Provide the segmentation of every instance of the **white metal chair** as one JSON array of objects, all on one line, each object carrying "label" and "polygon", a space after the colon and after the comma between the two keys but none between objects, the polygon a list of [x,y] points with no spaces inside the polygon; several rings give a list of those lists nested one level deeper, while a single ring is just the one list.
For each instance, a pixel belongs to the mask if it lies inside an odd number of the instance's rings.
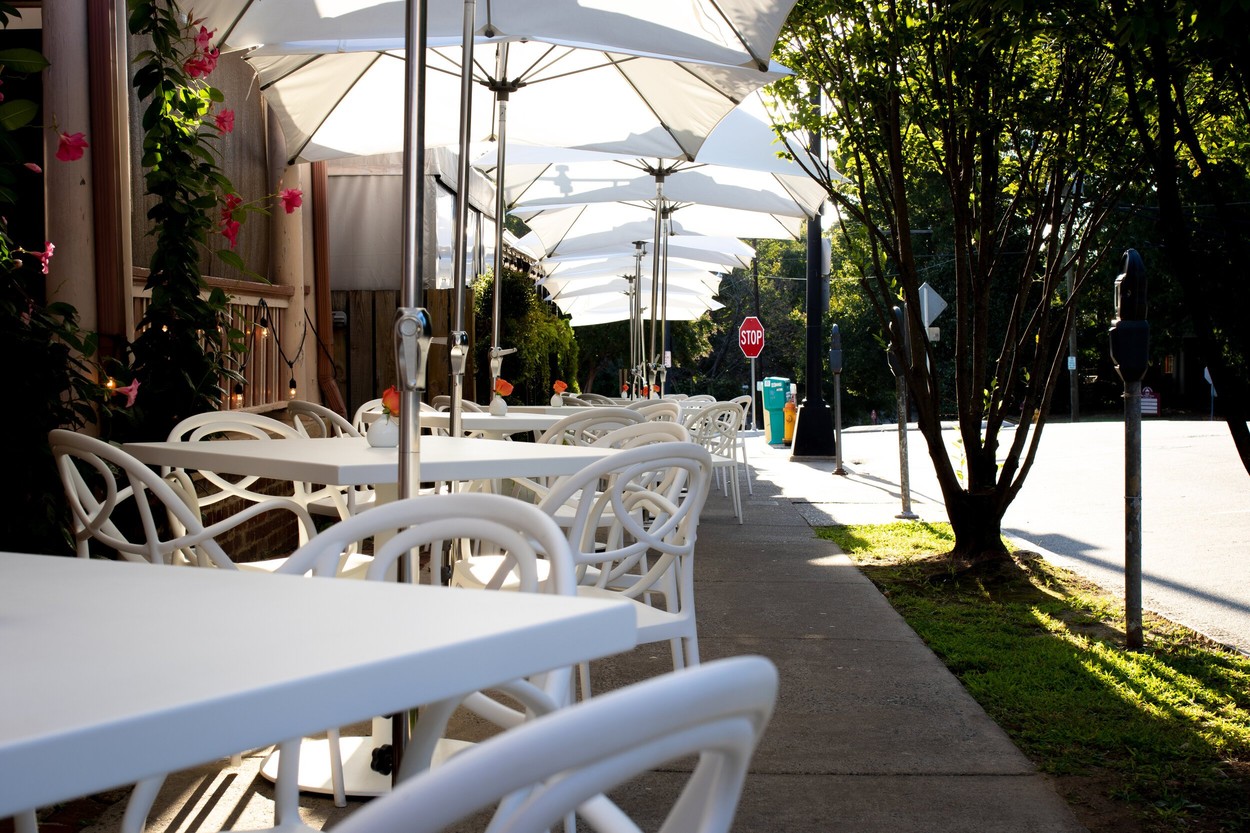
[{"label": "white metal chair", "polygon": [[566,406],[583,407],[595,406],[594,403],[583,398],[579,395],[566,393],[561,394],[562,404]]},{"label": "white metal chair", "polygon": [[364,433],[357,429],[354,424],[342,415],[325,406],[303,400],[289,400],[286,406],[288,414],[292,417],[293,425],[301,435],[311,437],[361,437]]},{"label": "white metal chair", "polygon": [[735,514],[739,523],[743,522],[738,473],[737,435],[742,421],[742,409],[736,404],[718,401],[686,416],[685,424],[691,434],[692,440],[708,449],[712,456],[713,467],[719,474],[722,491],[732,496]]},{"label": "white metal chair", "polygon": [[[547,514],[534,506],[509,497],[490,494],[468,493],[428,495],[384,504],[330,527],[291,556],[282,572],[332,574],[343,552],[367,538],[375,539],[375,552],[366,579],[384,580],[397,562],[422,548],[441,547],[444,542],[468,539],[493,545],[499,552],[492,573],[485,576],[484,589],[497,589],[507,581],[514,590],[573,596],[577,578],[567,537]],[[520,709],[479,692],[461,700],[424,705],[415,727],[413,739],[404,756],[403,774],[444,759],[469,744],[442,738],[449,718],[460,704],[499,727],[515,726],[530,716],[560,708],[572,700],[572,670],[564,667],[499,687]],[[337,755],[337,732],[331,731],[328,742],[336,802],[343,806],[342,765]]]},{"label": "white metal chair", "polygon": [[541,434],[536,442],[567,445],[590,445],[606,432],[626,425],[644,422],[644,417],[636,411],[617,407],[597,406],[587,408],[582,412],[571,414],[561,419]]},{"label": "white metal chair", "polygon": [[747,455],[746,438],[744,434],[746,418],[752,407],[752,398],[749,394],[733,398],[730,402],[739,405],[743,412],[735,443],[735,451],[739,456],[745,474],[748,487],[748,494],[753,495],[752,474]]},{"label": "white metal chair", "polygon": [[[283,559],[239,564],[229,556],[215,538],[260,515],[277,510],[291,512],[306,535],[315,534],[315,527],[304,506],[291,498],[269,496],[216,523],[204,526],[189,483],[177,476],[163,477],[119,447],[72,431],[56,429],[49,433],[49,442],[71,510],[71,529],[79,557],[88,557],[92,539],[130,561],[157,564],[211,566],[228,569],[270,569]],[[170,520],[169,526],[159,522],[157,512],[164,512]],[[133,515],[129,520],[121,520],[123,512]]]},{"label": "white metal chair", "polygon": [[548,830],[573,811],[596,833],[639,830],[622,809],[605,796],[609,791],[649,771],[694,755],[698,761],[659,829],[660,833],[725,833],[731,828],[752,756],[769,721],[777,697],[778,673],[769,659],[741,655],[631,685],[537,719],[478,744],[439,767],[403,782],[390,794],[368,803],[335,826],[336,833],[434,833],[476,812],[496,805],[488,830],[527,833]]},{"label": "white metal chair", "polygon": [[352,425],[362,437],[367,430],[369,421],[366,417],[366,414],[381,414],[383,410],[383,403],[381,398],[375,398],[362,403],[356,410],[352,419]]},{"label": "white metal chair", "polygon": [[681,406],[678,402],[660,399],[662,400],[638,400],[638,403],[631,403],[630,408],[643,415],[645,419],[652,421],[665,421],[677,423],[681,422],[682,410]]},{"label": "white metal chair", "polygon": [[[210,411],[187,417],[174,426],[167,438],[169,442],[191,442],[225,440],[250,440],[269,441],[300,438],[307,436],[294,427],[270,417],[243,411]],[[183,471],[164,467],[161,475],[172,475],[186,480],[189,494],[195,495],[200,510],[232,497],[251,502],[263,501],[272,496],[253,488],[265,478],[253,475],[233,477],[206,470],[197,472],[201,479],[212,491],[190,489],[191,478]],[[357,495],[354,490],[331,485],[291,482],[288,496],[315,514],[343,518],[355,512]],[[307,537],[301,530],[299,544],[306,543]]]},{"label": "white metal chair", "polygon": [[[692,442],[656,442],[625,449],[554,482],[539,506],[566,528],[580,578],[578,596],[626,598],[635,603],[639,644],[671,641],[674,668],[699,663],[694,599],[693,558],[699,517],[705,502],[711,478],[711,459],[707,450]],[[480,587],[499,572],[498,556],[478,555],[458,561],[453,567],[452,586]],[[582,696],[590,696],[589,672],[582,668]],[[650,605],[654,597],[663,597],[663,607]]]},{"label": "white metal chair", "polygon": [[600,394],[589,392],[584,392],[577,394],[578,398],[593,405],[616,406],[617,404],[616,400]]}]

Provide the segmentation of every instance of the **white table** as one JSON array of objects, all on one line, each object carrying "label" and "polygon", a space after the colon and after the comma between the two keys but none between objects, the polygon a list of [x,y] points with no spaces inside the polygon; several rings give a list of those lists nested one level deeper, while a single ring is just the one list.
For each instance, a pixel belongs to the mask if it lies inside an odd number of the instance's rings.
[{"label": "white table", "polygon": [[[124,449],[147,464],[241,475],[258,475],[279,479],[343,486],[396,484],[398,480],[398,452],[396,448],[372,448],[364,438],[339,437],[233,441],[125,443]],[[508,477],[546,477],[572,474],[614,452],[610,449],[434,436],[424,436],[420,442],[420,477],[422,481],[459,481]]]},{"label": "white table", "polygon": [[[493,415],[489,413],[465,412],[461,413],[461,428],[465,431],[483,432],[493,439],[523,433],[540,433],[545,431],[561,419],[561,415],[556,414],[534,413],[517,411],[510,408],[505,415]],[[444,430],[450,429],[450,412],[423,412],[420,417],[421,426]]]},{"label": "white table", "polygon": [[[527,675],[624,651],[634,647],[634,613],[628,604],[585,599],[133,564],[0,552],[0,663],[5,679],[0,694],[0,818],[225,757],[238,752],[459,695]],[[308,650],[284,650],[281,646],[297,644]]]}]

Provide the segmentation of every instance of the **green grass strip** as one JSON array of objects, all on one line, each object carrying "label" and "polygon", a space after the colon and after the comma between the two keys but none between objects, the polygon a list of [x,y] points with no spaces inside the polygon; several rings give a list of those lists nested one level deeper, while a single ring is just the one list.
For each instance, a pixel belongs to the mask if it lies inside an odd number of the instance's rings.
[{"label": "green grass strip", "polygon": [[1123,601],[1030,553],[1017,552],[1005,568],[958,574],[941,554],[949,549],[954,539],[948,524],[901,522],[886,525],[826,527],[817,532],[835,542],[882,591],[897,610],[1027,756],[1043,771],[1057,776],[1096,779],[1107,799],[1130,808],[1146,831],[1250,831],[1250,659],[1170,622],[1146,615],[1144,651],[1124,650]]}]

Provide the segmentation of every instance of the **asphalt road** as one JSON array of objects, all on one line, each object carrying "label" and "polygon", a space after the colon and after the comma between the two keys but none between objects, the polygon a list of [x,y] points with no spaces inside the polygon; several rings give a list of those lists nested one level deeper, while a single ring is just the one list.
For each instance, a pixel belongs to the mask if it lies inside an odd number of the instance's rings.
[{"label": "asphalt road", "polygon": [[[1144,606],[1250,655],[1250,479],[1237,456],[1223,422],[1158,420],[1146,417],[1142,433],[1142,545]],[[1004,534],[1021,539],[1054,562],[1066,566],[1120,594],[1124,584],[1124,431],[1122,422],[1051,423],[1045,427],[1037,460],[1004,520]],[[844,443],[857,471],[869,471],[898,483],[898,433],[892,426],[887,430],[844,435]],[[932,466],[918,432],[909,431],[912,494],[941,503]],[[950,430],[948,446],[957,437]]]}]

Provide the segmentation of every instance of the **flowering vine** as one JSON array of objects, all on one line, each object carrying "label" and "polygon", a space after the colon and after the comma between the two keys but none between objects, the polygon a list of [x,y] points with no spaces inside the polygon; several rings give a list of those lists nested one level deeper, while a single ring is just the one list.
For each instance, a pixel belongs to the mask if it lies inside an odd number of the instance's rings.
[{"label": "flowering vine", "polygon": [[[175,0],[128,0],[130,32],[148,38],[152,47],[137,55],[133,84],[144,107],[143,155],[145,191],[156,200],[147,213],[156,242],[147,284],[152,296],[132,346],[134,377],[143,381],[143,394],[137,402],[144,411],[143,429],[134,433],[162,438],[180,418],[220,406],[227,384],[243,381],[238,369],[247,349],[245,334],[233,325],[228,309],[229,298],[219,289],[209,290],[200,267],[204,249],[229,266],[248,272],[235,249],[245,216],[252,212],[266,213],[274,195],[248,201],[238,194],[219,166],[219,142],[234,131],[235,113],[224,106],[224,95],[207,80],[217,67],[220,52],[213,44],[215,33],[182,12]],[[275,196],[286,212],[295,211],[303,197],[296,188]]]}]

